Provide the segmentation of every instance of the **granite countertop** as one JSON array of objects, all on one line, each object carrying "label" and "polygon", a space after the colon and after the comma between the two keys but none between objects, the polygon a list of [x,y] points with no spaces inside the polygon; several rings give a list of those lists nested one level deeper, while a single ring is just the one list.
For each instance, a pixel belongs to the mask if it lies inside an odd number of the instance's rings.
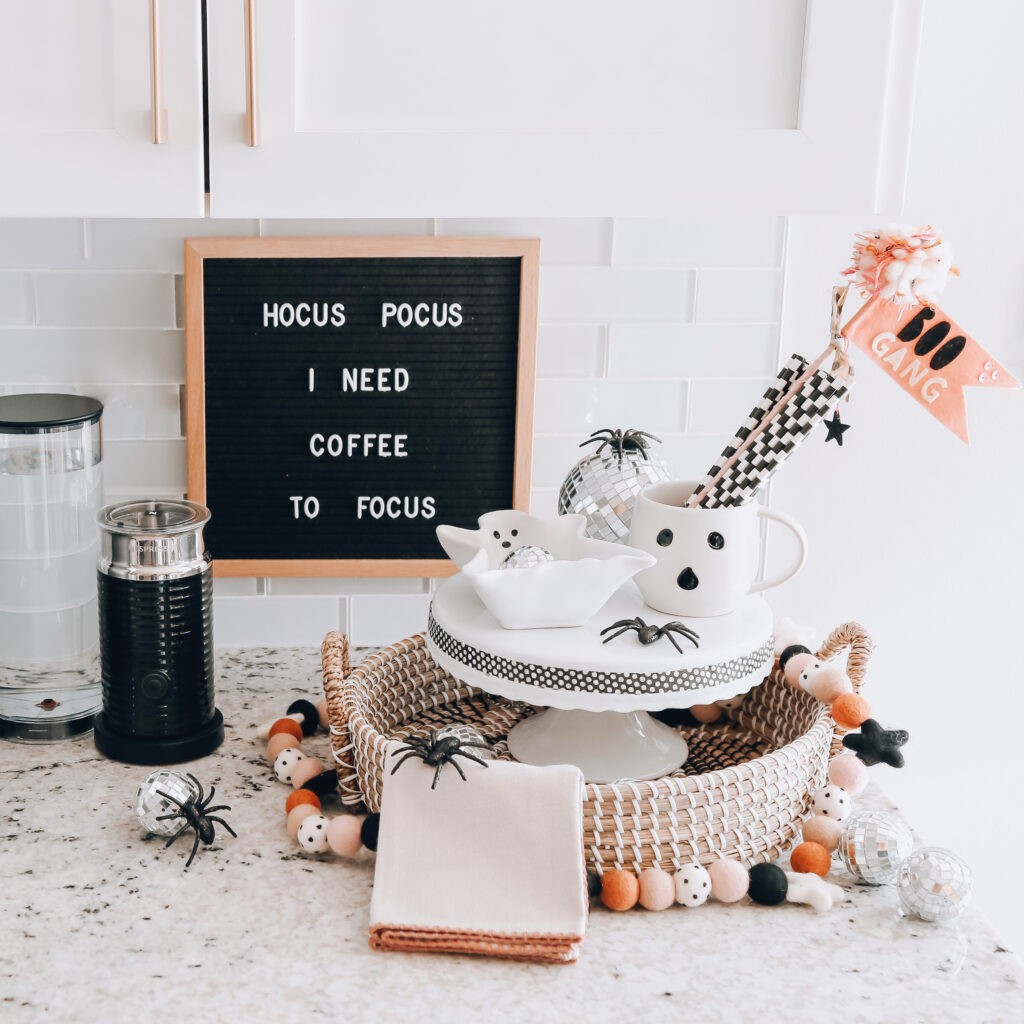
[{"label": "granite countertop", "polygon": [[[213,847],[201,849],[188,872],[182,870],[191,845],[184,838],[167,851],[161,839],[143,839],[131,808],[135,790],[149,770],[108,761],[86,740],[39,747],[0,742],[0,768],[5,804],[0,864],[0,1019],[7,1024],[45,1019],[67,1022],[178,1018],[191,1024],[222,1020],[460,1021],[731,1021],[763,1023],[788,1017],[849,1022],[999,1021],[1024,1020],[1024,971],[978,911],[971,909],[958,926],[937,927],[896,917],[894,889],[857,886],[839,867],[831,875],[848,896],[827,915],[805,908],[708,905],[698,910],[616,914],[595,908],[578,964],[566,967],[536,966],[463,957],[374,953],[367,946],[367,923],[373,876],[372,854],[355,861],[307,859],[284,832],[284,795],[251,737],[257,724],[281,712],[295,697],[319,697],[319,652],[311,650],[255,650],[218,652],[218,703],[228,724],[222,749],[190,767],[206,783],[215,783],[239,838],[220,833]],[[858,806],[892,807],[882,794],[872,790]],[[328,740],[320,735],[304,748],[328,758]],[[960,971],[941,969],[963,954]]]}]

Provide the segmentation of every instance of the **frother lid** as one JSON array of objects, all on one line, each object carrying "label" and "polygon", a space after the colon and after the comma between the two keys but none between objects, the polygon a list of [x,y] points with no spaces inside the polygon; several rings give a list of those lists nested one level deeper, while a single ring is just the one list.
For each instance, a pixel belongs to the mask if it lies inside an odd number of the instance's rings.
[{"label": "frother lid", "polygon": [[201,530],[211,518],[209,510],[203,505],[185,500],[158,499],[154,500],[138,500],[120,503],[106,507],[99,513],[98,520],[101,529],[112,533],[134,536],[172,536]]},{"label": "frother lid", "polygon": [[104,406],[96,399],[80,395],[48,393],[30,393],[0,396],[0,433],[42,433],[67,429],[84,423],[99,422]]}]

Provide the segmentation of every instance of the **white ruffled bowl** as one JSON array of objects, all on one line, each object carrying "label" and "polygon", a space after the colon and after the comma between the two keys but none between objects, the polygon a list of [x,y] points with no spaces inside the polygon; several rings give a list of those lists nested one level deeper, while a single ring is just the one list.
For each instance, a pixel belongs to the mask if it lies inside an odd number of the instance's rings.
[{"label": "white ruffled bowl", "polygon": [[[505,629],[519,629],[581,626],[594,616],[623,583],[640,571],[653,565],[657,559],[645,552],[616,543],[595,540],[584,535],[585,517],[574,513],[553,519],[543,519],[515,510],[492,511],[480,517],[477,531],[444,525],[436,528],[441,546],[469,579],[483,604]],[[504,560],[517,548],[530,544],[548,550],[556,560],[527,568],[500,568]]]}]

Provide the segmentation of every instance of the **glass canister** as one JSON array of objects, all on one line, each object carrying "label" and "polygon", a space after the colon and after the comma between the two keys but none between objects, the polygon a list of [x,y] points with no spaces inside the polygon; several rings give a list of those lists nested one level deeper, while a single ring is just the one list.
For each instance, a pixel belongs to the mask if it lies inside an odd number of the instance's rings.
[{"label": "glass canister", "polygon": [[102,710],[95,719],[94,737],[97,748],[108,757],[136,764],[166,764],[195,759],[215,750],[224,738],[223,715],[215,708],[212,618],[212,565],[202,534],[211,514],[203,505],[183,500],[139,500],[110,505],[100,512],[101,545],[98,566],[99,625],[102,665]]},{"label": "glass canister", "polygon": [[42,393],[0,396],[0,731],[8,740],[51,741],[89,732],[100,703],[95,565],[100,539],[95,516],[103,504],[101,402],[86,396]]}]

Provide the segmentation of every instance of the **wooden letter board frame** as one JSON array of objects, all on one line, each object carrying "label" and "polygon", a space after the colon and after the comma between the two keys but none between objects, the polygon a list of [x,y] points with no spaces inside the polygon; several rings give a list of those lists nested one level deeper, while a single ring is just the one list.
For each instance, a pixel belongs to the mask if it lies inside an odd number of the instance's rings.
[{"label": "wooden letter board frame", "polygon": [[[536,337],[539,252],[539,239],[354,237],[347,238],[198,238],[185,240],[186,429],[187,435],[188,497],[205,505],[207,496],[207,446],[206,427],[204,262],[209,259],[422,258],[518,258],[521,262],[512,495],[514,508],[528,511],[530,499],[534,393],[536,369]],[[452,575],[457,569],[439,550],[439,558],[242,558],[217,560],[214,550],[214,574],[221,577],[439,577]]]}]

